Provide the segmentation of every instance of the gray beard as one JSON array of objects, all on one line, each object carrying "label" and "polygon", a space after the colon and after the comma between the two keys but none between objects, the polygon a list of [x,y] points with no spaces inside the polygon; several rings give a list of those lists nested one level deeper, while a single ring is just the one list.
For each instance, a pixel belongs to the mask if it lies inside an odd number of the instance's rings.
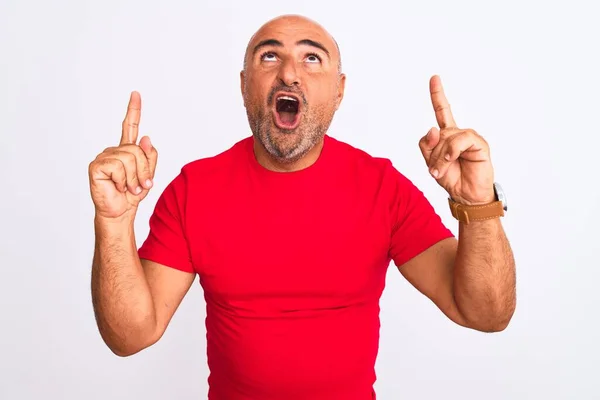
[{"label": "gray beard", "polygon": [[[282,164],[288,164],[293,163],[299,160],[303,157],[323,138],[327,131],[331,121],[325,124],[317,124],[310,119],[303,119],[295,130],[291,131],[284,131],[272,126],[272,118],[271,114],[265,115],[261,112],[259,112],[252,129],[254,137],[258,139],[269,155]],[[289,148],[284,140],[281,144],[274,138],[273,131],[275,130],[283,131],[283,135],[297,135],[301,138],[292,145]]]}]

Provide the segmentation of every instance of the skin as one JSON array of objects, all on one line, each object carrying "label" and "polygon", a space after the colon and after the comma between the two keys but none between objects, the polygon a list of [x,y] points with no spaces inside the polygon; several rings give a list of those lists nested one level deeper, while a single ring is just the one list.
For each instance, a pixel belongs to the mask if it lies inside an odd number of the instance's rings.
[{"label": "skin", "polygon": [[95,250],[92,265],[91,289],[93,306],[99,332],[107,345],[117,356],[128,356],[134,354],[158,341],[194,280],[194,274],[185,273],[138,257],[134,229],[134,221],[138,206],[151,188],[158,156],[147,135],[137,142],[141,111],[141,99],[139,93],[134,92],[131,96],[124,121],[119,146],[104,149],[89,166],[90,191],[95,207]]},{"label": "skin", "polygon": [[[91,289],[94,311],[100,334],[109,348],[118,356],[130,356],[157,342],[163,335],[170,321],[195,279],[195,274],[180,271],[138,257],[134,229],[134,221],[138,206],[151,188],[159,155],[147,136],[138,141],[141,106],[140,94],[133,91],[123,123],[119,145],[105,149],[89,165],[90,192],[95,208],[94,223],[96,238],[92,269]],[[248,118],[255,140],[254,152],[260,164],[273,171],[289,172],[309,167],[318,159],[323,145],[323,137],[343,99],[346,76],[340,70],[340,54],[334,39],[314,21],[298,16],[284,16],[270,21],[260,28],[249,42],[245,58],[245,68],[240,74],[241,89]],[[499,219],[459,225],[459,240],[449,239],[440,242],[398,268],[412,285],[429,298],[452,320],[460,325],[485,332],[500,331],[508,325],[515,308],[515,266],[511,249]],[[454,200],[469,204],[483,204],[493,200],[493,172],[487,143],[474,130],[457,128],[438,76],[430,81],[431,97],[439,128],[432,128],[419,144],[430,173]],[[280,130],[273,122],[271,97],[280,88],[296,93],[303,101],[301,125],[292,131]],[[271,39],[278,40],[254,52],[257,45]],[[328,51],[314,46],[316,42]]]},{"label": "skin", "polygon": [[[469,224],[459,223],[458,241],[454,238],[444,240],[399,267],[400,271],[417,289],[428,297],[453,321],[462,326],[485,332],[496,332],[504,330],[508,325],[516,308],[516,285],[515,262],[512,250],[499,218],[485,221],[473,221]],[[488,143],[474,129],[462,129],[457,126],[439,77],[434,75],[430,81],[430,95],[439,128],[433,127],[418,143],[427,166],[432,176],[448,193],[453,200],[468,205],[487,204],[495,200],[493,185],[494,175]]]},{"label": "skin", "polygon": [[[259,29],[249,42],[244,59],[245,68],[240,74],[241,90],[250,126],[255,138],[255,155],[260,164],[269,169],[277,171],[294,171],[308,167],[317,160],[323,145],[323,138],[343,98],[346,78],[340,71],[341,60],[338,47],[332,36],[316,22],[299,16],[283,16],[268,22]],[[302,99],[300,126],[292,131],[282,130],[275,125],[273,115],[273,95],[280,90],[297,94]]]}]

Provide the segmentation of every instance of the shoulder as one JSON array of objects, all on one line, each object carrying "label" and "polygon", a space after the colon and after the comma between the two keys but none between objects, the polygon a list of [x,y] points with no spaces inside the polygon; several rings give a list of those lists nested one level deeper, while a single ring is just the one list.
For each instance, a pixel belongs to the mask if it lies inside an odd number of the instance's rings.
[{"label": "shoulder", "polygon": [[248,156],[248,149],[251,144],[252,137],[247,137],[240,140],[227,149],[213,156],[201,158],[190,162],[184,165],[181,170],[182,174],[189,178],[200,177],[204,179],[225,173],[231,169],[235,165],[239,165],[242,158]]},{"label": "shoulder", "polygon": [[194,160],[184,164],[174,178],[169,182],[164,192],[174,192],[177,197],[185,197],[199,188],[204,188],[222,184],[235,169],[235,167],[240,165],[240,158],[247,156],[249,142],[252,138],[251,137],[240,140],[227,149],[213,156],[205,157]]},{"label": "shoulder", "polygon": [[333,138],[330,142],[336,157],[330,157],[340,164],[348,166],[341,175],[355,183],[363,190],[375,193],[379,203],[388,204],[394,213],[403,212],[428,210],[430,206],[422,190],[394,164],[391,158],[374,155],[342,141]]},{"label": "shoulder", "polygon": [[332,137],[327,136],[327,144],[329,147],[328,151],[330,156],[335,162],[339,162],[343,165],[355,165],[369,168],[369,170],[385,170],[391,162],[389,159],[372,155],[366,151],[348,143]]},{"label": "shoulder", "polygon": [[182,166],[179,173],[170,184],[187,189],[198,187],[197,183],[202,181],[202,186],[205,187],[214,183],[217,184],[221,183],[228,178],[226,177],[240,166],[240,160],[247,156],[248,148],[252,139],[251,136],[240,140],[227,149],[215,155],[201,158],[188,162]]},{"label": "shoulder", "polygon": [[329,144],[333,155],[332,159],[341,165],[347,165],[357,175],[366,177],[370,179],[378,179],[397,185],[406,185],[411,183],[396,167],[390,158],[371,154],[369,152],[337,139],[329,137]]}]

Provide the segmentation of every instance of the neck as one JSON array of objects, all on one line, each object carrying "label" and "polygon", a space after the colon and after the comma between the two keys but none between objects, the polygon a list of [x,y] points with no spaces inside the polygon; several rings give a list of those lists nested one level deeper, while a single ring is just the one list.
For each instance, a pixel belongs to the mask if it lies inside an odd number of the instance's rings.
[{"label": "neck", "polygon": [[313,165],[318,159],[322,151],[324,143],[324,138],[321,138],[306,154],[299,159],[294,161],[282,161],[272,156],[263,147],[259,140],[254,139],[254,153],[257,161],[260,165],[268,170],[276,172],[293,172],[305,169]]}]

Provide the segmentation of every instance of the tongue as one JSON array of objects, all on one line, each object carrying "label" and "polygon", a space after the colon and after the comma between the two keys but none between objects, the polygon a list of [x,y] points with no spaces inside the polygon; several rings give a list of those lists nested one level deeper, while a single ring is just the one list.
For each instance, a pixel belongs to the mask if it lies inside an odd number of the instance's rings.
[{"label": "tongue", "polygon": [[296,114],[297,113],[284,111],[279,113],[280,119],[284,124],[290,125],[294,123],[296,116]]}]

